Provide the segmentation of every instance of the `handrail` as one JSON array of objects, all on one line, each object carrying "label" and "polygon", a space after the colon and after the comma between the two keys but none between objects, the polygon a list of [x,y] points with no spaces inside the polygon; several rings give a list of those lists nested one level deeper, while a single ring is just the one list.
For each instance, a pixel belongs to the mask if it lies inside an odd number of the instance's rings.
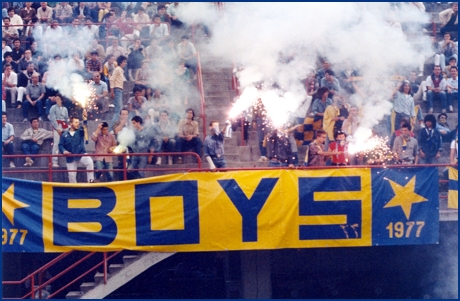
[{"label": "handrail", "polygon": [[[31,291],[19,298],[24,299],[30,297],[31,299],[35,299],[35,291],[39,291],[39,299],[42,299],[41,291],[44,288],[77,266],[90,258],[100,252],[91,252],[86,255],[56,275],[52,277],[45,282],[41,284],[41,278],[42,273],[49,269],[50,267],[59,262],[72,253],[73,251],[63,253],[49,262],[45,264],[41,267],[28,275],[24,278],[20,280],[14,281],[2,281],[2,285],[17,285],[22,284],[28,280],[32,281],[31,282]],[[103,265],[104,283],[107,283],[107,262],[122,251],[120,250],[108,256],[106,252],[103,253],[103,260],[88,270],[65,285],[52,293],[45,299],[50,299],[74,283],[82,278],[102,265]],[[39,285],[35,287],[34,279],[36,274],[39,274]]]},{"label": "handrail", "polygon": [[206,118],[205,105],[204,90],[202,72],[200,55],[198,51],[197,54],[197,83],[198,89],[200,93],[201,116],[201,117],[203,121],[202,128],[203,126],[203,137],[206,137]]},{"label": "handrail", "polygon": [[[29,157],[32,158],[38,158],[43,157],[48,158],[48,166],[46,167],[35,169],[2,169],[3,174],[30,173],[41,173],[46,168],[48,172],[48,180],[52,183],[52,174],[55,173],[78,172],[84,172],[91,171],[93,172],[100,171],[95,169],[91,170],[70,170],[52,169],[52,157],[75,157],[90,156],[88,157],[101,156],[100,154],[88,153],[86,154],[71,154],[67,155],[61,154],[47,154],[25,155],[2,155],[2,158],[9,159],[17,159]],[[123,157],[124,164],[123,165],[124,180],[127,180],[127,157],[134,156],[177,156],[179,155],[184,156],[189,155],[194,156],[197,160],[198,169],[202,169],[202,161],[200,156],[194,152],[157,152],[153,153],[139,153],[103,154],[102,156],[119,157],[119,156]],[[129,169],[129,171],[181,171],[185,170],[188,171],[193,169],[185,167],[179,168],[161,168],[147,167],[145,168]],[[120,171],[120,169],[113,168],[111,171]],[[104,168],[101,172],[107,172]]]}]

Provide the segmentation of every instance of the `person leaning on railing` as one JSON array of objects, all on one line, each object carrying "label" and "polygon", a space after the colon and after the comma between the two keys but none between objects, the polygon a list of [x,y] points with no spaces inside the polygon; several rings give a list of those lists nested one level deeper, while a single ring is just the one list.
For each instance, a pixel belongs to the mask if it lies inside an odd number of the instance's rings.
[{"label": "person leaning on railing", "polygon": [[[22,141],[21,148],[23,153],[27,155],[34,154],[39,154],[40,146],[43,144],[44,140],[53,138],[53,132],[47,130],[39,127],[39,122],[38,118],[31,118],[30,121],[31,127],[25,130],[23,134],[19,137]],[[33,165],[34,161],[30,157],[26,157],[24,166],[29,167]]]}]

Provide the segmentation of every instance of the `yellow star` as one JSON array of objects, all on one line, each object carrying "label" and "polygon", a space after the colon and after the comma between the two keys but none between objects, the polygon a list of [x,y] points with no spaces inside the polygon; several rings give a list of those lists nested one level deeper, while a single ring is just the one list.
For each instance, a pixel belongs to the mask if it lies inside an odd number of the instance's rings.
[{"label": "yellow star", "polygon": [[401,207],[407,219],[410,217],[411,209],[412,204],[417,203],[423,202],[428,200],[421,196],[415,193],[414,188],[415,190],[415,175],[404,187],[390,180],[389,180],[392,188],[395,194],[395,196],[383,207],[386,208],[398,206],[402,206]]},{"label": "yellow star", "polygon": [[14,184],[10,184],[12,185],[2,194],[2,211],[13,226],[14,226],[14,210],[23,208],[31,206],[14,199]]}]

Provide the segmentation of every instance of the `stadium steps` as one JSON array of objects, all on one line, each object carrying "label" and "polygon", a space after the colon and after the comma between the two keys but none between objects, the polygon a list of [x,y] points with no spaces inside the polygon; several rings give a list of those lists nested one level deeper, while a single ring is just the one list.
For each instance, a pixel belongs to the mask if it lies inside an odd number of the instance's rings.
[{"label": "stadium steps", "polygon": [[175,253],[144,252],[137,255],[127,255],[123,256],[123,263],[119,264],[109,264],[109,272],[107,275],[107,283],[104,284],[104,277],[103,273],[97,272],[94,277],[94,282],[85,282],[80,285],[80,291],[71,291],[66,295],[66,299],[101,299],[107,296],[145,271],[154,265],[175,254]]}]

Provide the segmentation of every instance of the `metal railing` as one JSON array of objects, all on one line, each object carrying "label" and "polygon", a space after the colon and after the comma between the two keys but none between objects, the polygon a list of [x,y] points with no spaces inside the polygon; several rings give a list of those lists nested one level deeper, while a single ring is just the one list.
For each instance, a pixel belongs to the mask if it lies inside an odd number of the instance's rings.
[{"label": "metal railing", "polygon": [[[42,290],[52,283],[93,256],[100,253],[98,252],[91,252],[64,269],[54,276],[44,282],[43,281],[44,276],[49,269],[72,253],[73,251],[63,253],[41,267],[20,280],[14,281],[2,281],[2,285],[19,285],[24,284],[28,281],[30,281],[30,292],[26,293],[24,296],[16,298],[7,298],[10,299],[23,299],[28,298],[35,299],[48,299],[52,298],[88,274],[92,272],[101,266],[103,267],[103,282],[107,284],[108,266],[108,261],[121,252],[121,251],[115,252],[108,256],[106,252],[103,253],[103,260],[96,264],[91,268],[84,272],[68,283],[56,290],[47,297],[43,298],[42,294]],[[35,276],[38,276],[38,286],[35,285]],[[36,292],[38,292],[38,298],[36,298]]]}]

